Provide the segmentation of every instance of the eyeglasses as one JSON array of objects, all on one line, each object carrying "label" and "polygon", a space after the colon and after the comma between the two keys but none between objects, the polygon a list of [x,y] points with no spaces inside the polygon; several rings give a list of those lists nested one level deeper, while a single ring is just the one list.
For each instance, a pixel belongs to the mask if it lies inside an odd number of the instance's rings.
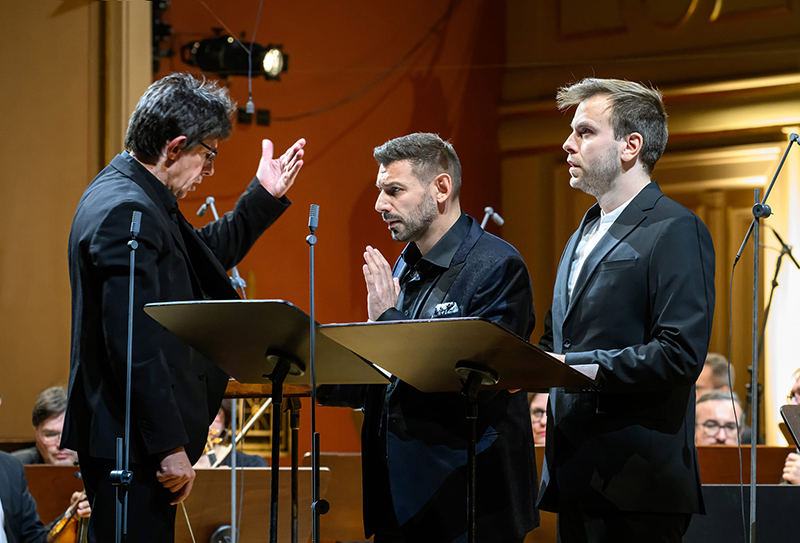
[{"label": "eyeglasses", "polygon": [[204,147],[210,152],[206,154],[206,163],[209,164],[216,158],[218,154],[217,150],[207,145],[201,141],[200,144]]},{"label": "eyeglasses", "polygon": [[42,441],[48,443],[52,443],[60,441],[61,436],[63,432],[51,430],[41,430],[40,434]]},{"label": "eyeglasses", "polygon": [[537,422],[539,422],[546,413],[547,412],[543,409],[539,408],[536,408],[531,411],[531,417],[532,421]]},{"label": "eyeglasses", "polygon": [[796,391],[792,391],[788,396],[787,394],[787,402],[790,404],[800,404],[800,390]]},{"label": "eyeglasses", "polygon": [[699,426],[703,426],[703,431],[707,437],[713,437],[717,436],[720,430],[724,428],[727,434],[735,434],[737,427],[735,422],[731,422],[720,425],[717,421],[713,420],[708,420]]}]

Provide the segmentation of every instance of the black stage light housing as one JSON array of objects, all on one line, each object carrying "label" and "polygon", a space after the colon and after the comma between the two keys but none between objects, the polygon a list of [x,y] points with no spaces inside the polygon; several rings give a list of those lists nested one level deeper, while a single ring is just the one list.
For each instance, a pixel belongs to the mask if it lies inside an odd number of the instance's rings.
[{"label": "black stage light housing", "polygon": [[282,45],[269,44],[265,47],[257,43],[243,43],[230,36],[219,36],[185,44],[181,49],[182,60],[189,65],[197,67],[204,71],[214,73],[224,77],[231,76],[248,76],[248,53],[246,48],[250,48],[252,52],[252,76],[262,75],[268,80],[280,81],[280,74],[286,72],[288,68],[288,56],[282,52]]}]

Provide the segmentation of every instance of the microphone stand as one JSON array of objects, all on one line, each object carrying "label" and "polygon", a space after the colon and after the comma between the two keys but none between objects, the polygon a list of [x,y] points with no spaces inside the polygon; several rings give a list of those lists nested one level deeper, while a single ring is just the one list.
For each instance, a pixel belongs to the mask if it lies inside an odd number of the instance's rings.
[{"label": "microphone stand", "polygon": [[127,539],[128,493],[128,486],[132,483],[133,472],[129,470],[130,403],[131,389],[134,298],[134,286],[135,252],[138,247],[136,237],[140,231],[142,211],[133,211],[130,231],[131,239],[127,244],[130,249],[129,278],[128,331],[126,365],[126,385],[124,430],[123,437],[116,437],[116,460],[115,469],[110,472],[109,479],[116,488],[116,516],[115,539],[116,543],[120,543]]},{"label": "microphone stand", "polygon": [[[763,354],[766,327],[775,290],[779,285],[777,280],[781,267],[783,257],[788,255],[791,260],[799,270],[800,266],[792,254],[792,246],[786,244],[774,228],[768,226],[773,232],[782,247],[776,263],[774,275],[771,284],[771,288],[760,332],[758,348],[758,356],[759,362]],[[760,416],[761,406],[760,403],[754,406]],[[764,438],[760,434],[757,439]],[[762,392],[759,384],[759,394]]]},{"label": "microphone stand", "polygon": [[499,214],[495,212],[493,208],[488,205],[485,209],[485,214],[483,219],[481,223],[481,228],[484,229],[490,217],[498,226],[502,226],[504,224],[504,220]]},{"label": "microphone stand", "polygon": [[[237,522],[237,497],[236,492],[237,486],[236,465],[236,443],[237,409],[238,399],[232,398],[231,420],[231,440],[233,447],[231,454],[231,538],[233,543],[238,543]],[[245,289],[247,284],[241,277],[235,264],[231,270],[231,283],[234,290],[241,291],[242,298],[247,299]],[[215,206],[215,197],[209,196],[196,213],[201,218],[210,207],[215,220],[219,220],[219,216]]]},{"label": "microphone stand", "polygon": [[[240,275],[236,266],[234,265],[231,270],[231,283],[234,289],[241,292],[243,299],[247,299],[245,291],[246,283]],[[214,197],[209,196],[204,204],[198,209],[197,214],[198,216],[202,217],[210,206],[215,220],[220,220],[214,203],[215,201]]]},{"label": "microphone stand", "polygon": [[[760,235],[760,219],[769,217],[772,213],[766,202],[787,157],[793,143],[800,145],[800,136],[792,132],[789,142],[775,174],[764,196],[763,200],[759,202],[759,190],[755,189],[755,203],[752,210],[753,219],[743,242],[734,260],[734,267],[740,258],[746,244],[752,233],[754,240],[754,255],[752,337],[752,370],[751,392],[753,399],[753,405],[757,406],[759,401],[758,394],[758,364],[759,360],[758,333],[758,305],[759,301],[758,290],[759,285],[760,249],[759,241]],[[751,440],[750,527],[750,543],[756,543],[756,479],[758,428],[758,409],[751,409],[751,425],[752,435],[756,438]]]},{"label": "microphone stand", "polygon": [[313,518],[312,537],[312,543],[320,543],[320,515],[326,514],[329,509],[329,502],[320,498],[320,444],[319,435],[316,431],[315,409],[316,403],[315,340],[316,325],[315,318],[314,275],[314,247],[317,240],[315,233],[318,223],[319,205],[311,204],[308,224],[310,233],[305,239],[309,246],[310,278],[310,351],[311,395],[311,421],[312,443],[312,514]]}]

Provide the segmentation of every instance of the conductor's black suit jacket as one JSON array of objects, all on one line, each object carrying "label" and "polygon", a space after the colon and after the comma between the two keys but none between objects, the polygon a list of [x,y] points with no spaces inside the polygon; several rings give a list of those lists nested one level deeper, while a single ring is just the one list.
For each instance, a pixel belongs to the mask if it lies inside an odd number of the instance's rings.
[{"label": "conductor's black suit jacket", "polygon": [[[367,536],[397,520],[406,541],[429,541],[446,542],[464,539],[467,525],[467,425],[465,421],[466,399],[459,393],[423,393],[398,379],[391,384],[343,387],[320,387],[326,405],[344,405],[364,408],[365,417],[362,432],[362,455],[364,522]],[[484,398],[478,409],[477,471],[478,475],[477,514],[478,541],[516,541],[539,524],[534,505],[538,481],[529,412],[524,391],[513,394],[504,391]],[[429,296],[412,316],[394,308],[387,310],[378,320],[396,320],[465,317],[483,317],[498,323],[527,340],[534,326],[532,290],[528,271],[520,255],[511,245],[484,231],[474,219],[463,214],[460,220],[468,221],[467,232],[447,268],[443,270]],[[402,255],[393,269],[393,277],[402,278],[408,270]],[[386,510],[389,492],[394,511]]]},{"label": "conductor's black suit jacket", "polygon": [[141,229],[135,254],[133,360],[131,391],[131,462],[150,463],[155,456],[183,445],[193,464],[202,452],[209,426],[217,413],[227,381],[227,375],[144,313],[143,305],[154,302],[237,298],[225,272],[240,261],[260,235],[288,206],[288,200],[274,198],[254,179],[230,213],[200,229],[194,229],[179,212],[176,197],[127,152],[115,157],[87,188],[78,205],[69,238],[69,265],[72,294],[72,335],[68,405],[61,445],[96,458],[114,459],[116,437],[123,434],[125,402],[128,291],[132,211],[142,211]]},{"label": "conductor's black suit jacket", "polygon": [[567,300],[567,283],[575,250],[588,222],[601,214],[597,204],[588,211],[578,231],[570,238],[559,264],[553,302],[540,344],[545,350],[565,354],[567,364],[598,363],[601,367],[600,388],[594,392],[552,388],[549,400],[545,461],[539,498],[540,508],[553,511],[578,506],[586,510],[685,513],[701,512],[703,507],[695,444],[695,400],[694,384],[702,368],[710,340],[714,303],[714,250],[709,232],[697,216],[663,195],[656,183],[650,183],[632,200],[588,256],[578,276],[571,299]]}]

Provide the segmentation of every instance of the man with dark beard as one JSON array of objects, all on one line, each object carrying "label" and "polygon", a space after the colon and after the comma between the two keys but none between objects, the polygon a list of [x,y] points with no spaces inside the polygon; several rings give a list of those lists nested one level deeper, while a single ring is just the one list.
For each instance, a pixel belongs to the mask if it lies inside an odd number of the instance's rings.
[{"label": "man with dark beard", "polygon": [[[366,247],[363,270],[368,294],[369,321],[380,321],[478,316],[498,323],[527,340],[534,326],[531,282],[526,266],[517,251],[507,243],[483,231],[477,221],[460,211],[461,166],[452,146],[435,135],[420,133],[394,139],[375,149],[374,155],[380,166],[376,183],[379,193],[375,207],[389,227],[394,240],[409,242],[393,269],[377,249]],[[375,533],[375,543],[431,541],[442,542],[467,541],[467,425],[465,421],[466,398],[459,393],[424,393],[393,377],[389,385],[322,387],[319,396],[327,404],[365,409],[362,437],[364,523],[367,537]],[[490,394],[479,407],[477,457],[477,533],[480,541],[518,542],[539,523],[534,506],[537,484],[534,446],[525,392]]]},{"label": "man with dark beard", "polygon": [[553,299],[540,345],[569,365],[596,363],[601,366],[599,390],[551,389],[547,415],[546,455],[538,504],[543,509],[558,512],[559,542],[680,542],[693,513],[704,511],[695,446],[695,383],[701,371],[710,340],[714,303],[714,250],[709,232],[697,216],[664,196],[650,176],[666,145],[668,123],[659,91],[628,81],[587,79],[559,91],[557,98],[560,109],[577,106],[570,135],[563,146],[568,155],[570,184],[598,199],[569,241],[559,264]]}]

